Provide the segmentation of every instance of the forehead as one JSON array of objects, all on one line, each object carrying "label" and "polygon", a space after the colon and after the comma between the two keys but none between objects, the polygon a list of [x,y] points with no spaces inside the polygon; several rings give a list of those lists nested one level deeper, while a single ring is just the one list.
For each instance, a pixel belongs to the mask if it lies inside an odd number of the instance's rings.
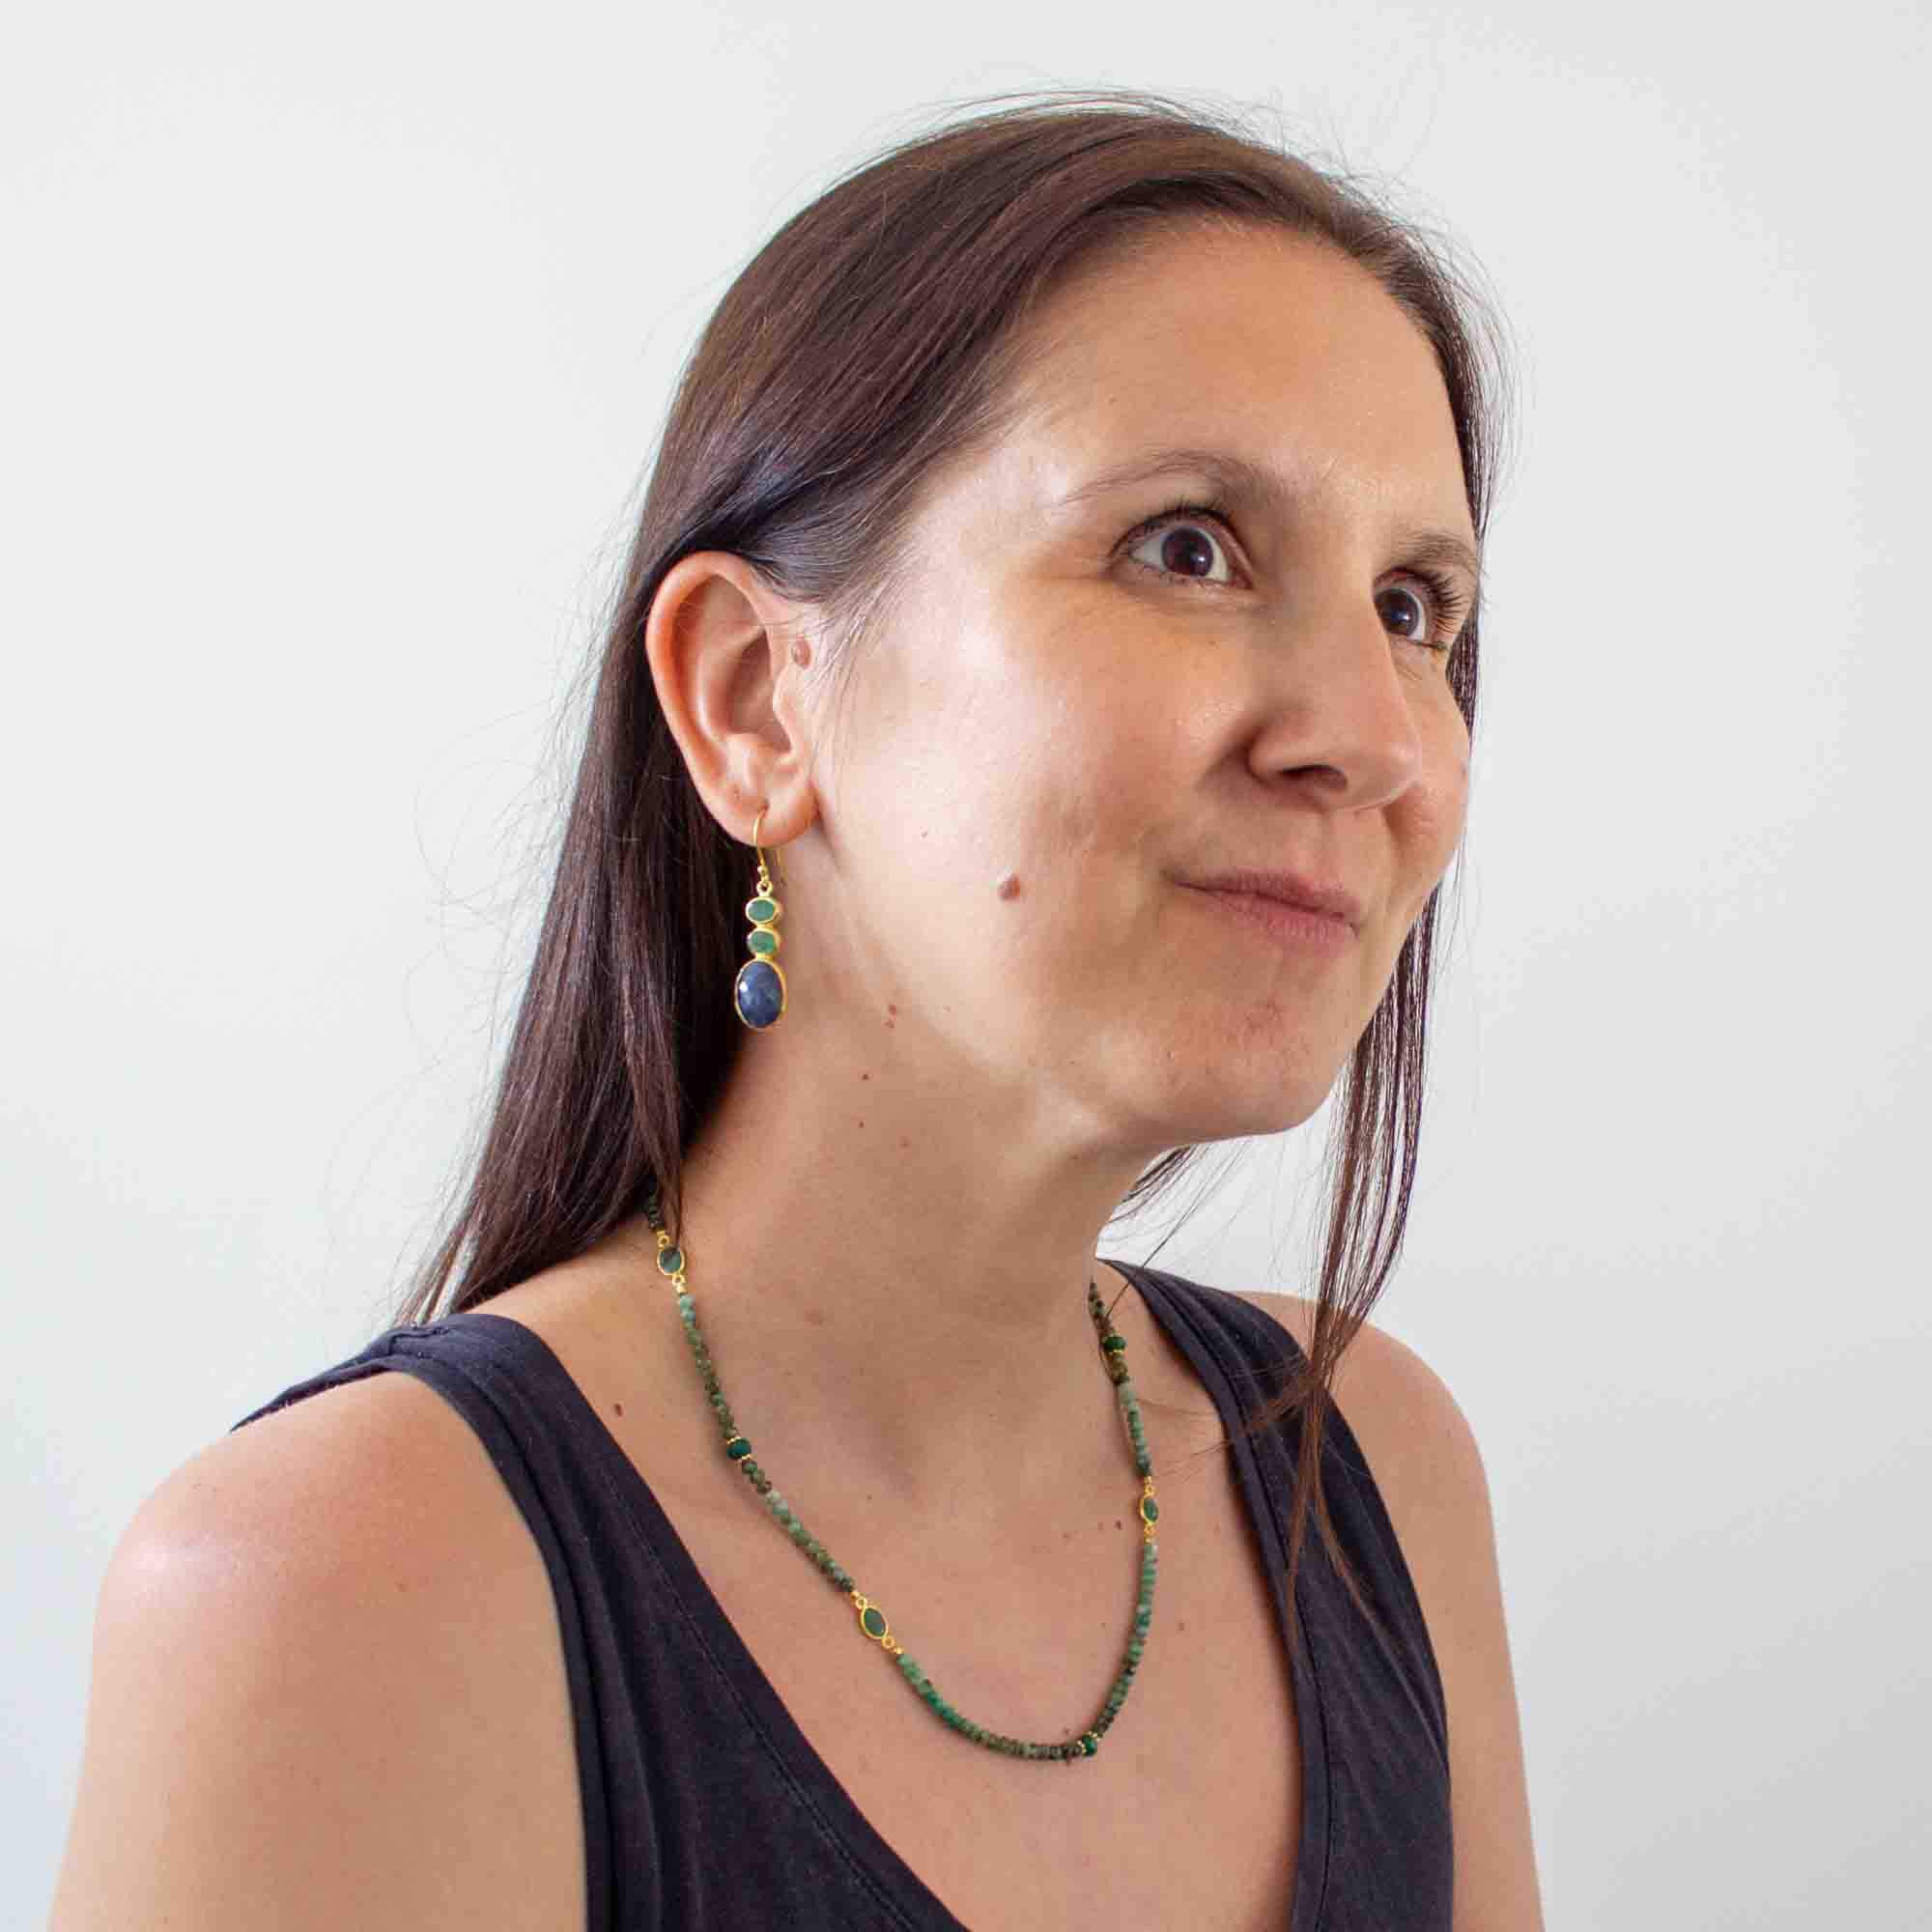
[{"label": "forehead", "polygon": [[1149,448],[1213,448],[1279,475],[1299,502],[1471,529],[1453,416],[1435,354],[1415,324],[1368,270],[1322,242],[1251,224],[1232,228],[1196,222],[1147,231],[1086,265],[1028,320],[1014,348],[1013,413],[1002,454],[1037,499],[1060,502],[1112,466]]}]

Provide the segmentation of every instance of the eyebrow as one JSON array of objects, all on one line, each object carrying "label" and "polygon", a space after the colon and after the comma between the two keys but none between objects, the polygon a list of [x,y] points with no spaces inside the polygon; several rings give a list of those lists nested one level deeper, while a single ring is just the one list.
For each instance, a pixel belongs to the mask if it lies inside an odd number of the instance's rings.
[{"label": "eyebrow", "polygon": [[[1167,448],[1139,454],[1090,478],[1058,499],[1059,507],[1069,508],[1122,487],[1165,475],[1199,474],[1207,476],[1220,493],[1233,500],[1257,504],[1275,521],[1290,522],[1296,504],[1297,491],[1280,470],[1226,450],[1208,448]],[[1405,523],[1395,529],[1394,538],[1413,563],[1449,566],[1461,570],[1470,581],[1473,610],[1481,604],[1483,574],[1479,554],[1458,531]]]}]

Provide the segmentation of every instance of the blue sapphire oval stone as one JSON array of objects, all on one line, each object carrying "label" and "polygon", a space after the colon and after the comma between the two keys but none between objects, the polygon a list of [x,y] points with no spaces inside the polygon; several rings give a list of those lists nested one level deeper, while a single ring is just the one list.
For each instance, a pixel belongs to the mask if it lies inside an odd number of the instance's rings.
[{"label": "blue sapphire oval stone", "polygon": [[735,980],[734,992],[737,1010],[745,1023],[754,1028],[768,1027],[779,1017],[783,1006],[782,988],[776,969],[766,960],[754,958],[741,967]]}]

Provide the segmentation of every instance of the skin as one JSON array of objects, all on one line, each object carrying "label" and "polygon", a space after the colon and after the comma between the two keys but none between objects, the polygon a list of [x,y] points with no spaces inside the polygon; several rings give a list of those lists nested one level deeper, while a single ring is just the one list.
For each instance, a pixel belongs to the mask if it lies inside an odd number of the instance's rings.
[{"label": "skin", "polygon": [[[755,817],[780,863],[789,1012],[744,1050],[690,1153],[680,1235],[703,1326],[736,1411],[810,1479],[814,1530],[906,1575],[884,1528],[944,1520],[952,1548],[1027,1549],[1041,1591],[1094,1576],[1087,1548],[1046,1574],[1062,1522],[1120,1517],[1121,1436],[1084,1304],[1090,1274],[1112,1301],[1122,1278],[1094,1260],[1108,1218],[1134,1178],[1169,1147],[1291,1129],[1319,1109],[1386,986],[1399,950],[1463,833],[1469,750],[1403,528],[1472,537],[1447,397],[1422,336],[1364,270],[1272,230],[1170,229],[1092,265],[1031,320],[1019,412],[1004,438],[929,478],[914,512],[905,593],[838,703],[824,613],[782,597],[731,554],[690,554],[665,578],[643,639],[658,695],[704,804],[749,848]],[[381,1375],[217,1440],[155,1492],[118,1547],[100,1600],[81,1788],[51,1922],[54,1932],[116,1923],[552,1926],[579,1889],[569,1712],[547,1577],[480,1445],[429,1389]],[[1534,1932],[1542,1925],[1489,1498],[1475,1440],[1443,1384],[1399,1342],[1365,1327],[1337,1381],[1415,1578],[1449,1699],[1459,1932]],[[496,1304],[542,1325],[614,1430],[637,1429],[657,1483],[724,1483],[641,1222]],[[1237,865],[1298,869],[1346,883],[1367,909],[1341,947],[1281,946],[1179,882]],[[1141,451],[1218,449],[1280,473],[1288,495],[1135,528],[1210,478],[1169,474],[1068,498]],[[1131,1292],[1116,1304],[1162,1470],[1203,1438],[1181,1415],[1174,1358]],[[1307,1303],[1254,1297],[1306,1342]],[[990,1571],[962,1595],[1010,1596],[1010,1576]]]}]

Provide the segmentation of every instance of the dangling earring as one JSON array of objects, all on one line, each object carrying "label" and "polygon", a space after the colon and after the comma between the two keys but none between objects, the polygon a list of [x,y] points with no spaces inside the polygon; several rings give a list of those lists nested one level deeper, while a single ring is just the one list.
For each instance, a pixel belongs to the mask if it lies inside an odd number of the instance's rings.
[{"label": "dangling earring", "polygon": [[757,895],[746,903],[745,912],[753,926],[747,942],[753,956],[738,971],[734,983],[734,1009],[743,1023],[755,1030],[766,1030],[780,1018],[786,1007],[785,978],[776,959],[781,941],[776,926],[783,906],[774,895],[773,879],[757,838],[768,807],[761,806],[753,826],[753,846],[758,858]]}]

